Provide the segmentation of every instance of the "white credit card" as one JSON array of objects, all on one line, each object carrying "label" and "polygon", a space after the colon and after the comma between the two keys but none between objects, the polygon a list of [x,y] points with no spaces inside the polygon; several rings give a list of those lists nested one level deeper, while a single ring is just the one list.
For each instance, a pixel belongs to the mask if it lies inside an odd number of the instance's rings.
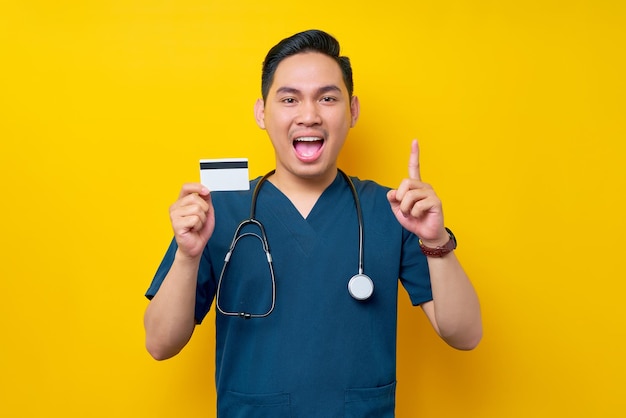
[{"label": "white credit card", "polygon": [[248,163],[248,158],[227,158],[225,159],[200,159],[200,171],[201,183],[211,191],[227,191],[250,190]]}]

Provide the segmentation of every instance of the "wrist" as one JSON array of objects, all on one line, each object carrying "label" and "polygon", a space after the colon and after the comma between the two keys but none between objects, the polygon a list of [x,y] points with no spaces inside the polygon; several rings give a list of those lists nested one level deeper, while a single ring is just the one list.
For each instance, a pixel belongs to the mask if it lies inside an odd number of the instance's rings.
[{"label": "wrist", "polygon": [[434,248],[445,245],[450,239],[450,234],[446,227],[442,227],[441,231],[439,233],[436,237],[427,239],[422,237],[419,237],[422,244],[428,247]]},{"label": "wrist", "polygon": [[445,236],[439,239],[435,240],[425,240],[419,239],[419,244],[422,251],[427,257],[442,257],[453,251],[457,246],[456,238],[450,229],[445,228]]},{"label": "wrist", "polygon": [[185,265],[198,265],[201,257],[202,256],[202,252],[199,253],[201,254],[195,255],[191,255],[187,254],[184,252],[179,248],[178,248],[175,254],[174,258],[177,263]]},{"label": "wrist", "polygon": [[430,248],[434,248],[441,247],[448,243],[449,239],[450,241],[450,236],[446,233],[447,234],[443,237],[439,239],[434,240],[430,240],[420,239],[420,243],[425,246]]}]

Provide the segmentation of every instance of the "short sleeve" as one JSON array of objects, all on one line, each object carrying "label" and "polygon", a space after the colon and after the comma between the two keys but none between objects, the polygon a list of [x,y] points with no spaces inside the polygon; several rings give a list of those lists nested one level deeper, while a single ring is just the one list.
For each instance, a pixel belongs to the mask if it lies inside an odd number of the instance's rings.
[{"label": "short sleeve", "polygon": [[417,306],[428,301],[432,300],[432,294],[429,270],[427,260],[419,246],[419,238],[414,234],[403,228],[403,239],[401,261],[400,281],[408,293],[413,305]]},{"label": "short sleeve", "polygon": [[[197,324],[200,324],[210,309],[215,293],[215,281],[212,272],[210,255],[207,247],[205,247],[200,263],[198,274],[196,290],[195,319]],[[178,247],[174,238],[172,240],[165,254],[145,295],[150,300],[155,296],[173,264],[175,255]]]}]

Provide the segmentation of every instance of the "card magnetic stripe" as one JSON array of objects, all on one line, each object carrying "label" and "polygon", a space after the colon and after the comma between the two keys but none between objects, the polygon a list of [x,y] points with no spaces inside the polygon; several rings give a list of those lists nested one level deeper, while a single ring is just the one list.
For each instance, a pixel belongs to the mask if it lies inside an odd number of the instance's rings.
[{"label": "card magnetic stripe", "polygon": [[248,162],[244,161],[239,162],[200,162],[200,170],[223,169],[244,169],[248,168]]}]

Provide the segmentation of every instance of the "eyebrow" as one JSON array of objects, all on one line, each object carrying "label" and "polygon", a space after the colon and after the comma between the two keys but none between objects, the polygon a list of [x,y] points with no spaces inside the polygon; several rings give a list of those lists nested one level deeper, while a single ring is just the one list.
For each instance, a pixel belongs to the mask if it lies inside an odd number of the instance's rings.
[{"label": "eyebrow", "polygon": [[[335,85],[327,85],[321,87],[317,89],[316,94],[319,95],[324,94],[330,92],[334,92],[341,93],[341,89]],[[299,94],[302,92],[295,88],[287,86],[283,86],[276,90],[276,94]]]}]

